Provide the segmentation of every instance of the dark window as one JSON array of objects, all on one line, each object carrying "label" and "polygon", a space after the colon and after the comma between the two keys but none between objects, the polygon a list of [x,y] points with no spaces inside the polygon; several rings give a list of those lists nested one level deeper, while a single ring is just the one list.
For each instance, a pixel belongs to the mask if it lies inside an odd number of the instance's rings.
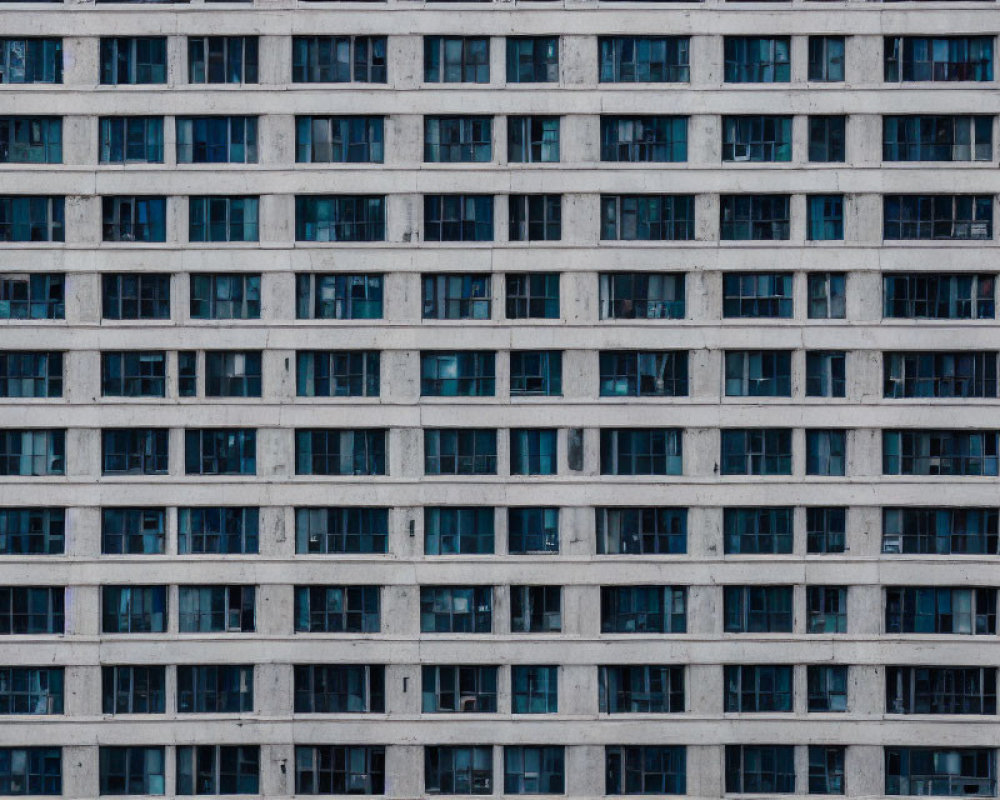
[{"label": "dark window", "polygon": [[722,429],[721,434],[721,459],[720,470],[722,475],[792,475],[792,430],[785,428],[757,428],[755,429]]},{"label": "dark window", "polygon": [[846,161],[846,117],[842,115],[809,115],[808,120],[808,161],[816,163],[841,163]]},{"label": "dark window", "polygon": [[848,711],[848,681],[849,667],[841,665],[808,665],[807,670],[808,712],[834,712],[841,713]]},{"label": "dark window", "polygon": [[791,318],[793,314],[793,273],[723,273],[723,318]]},{"label": "dark window", "polygon": [[227,586],[179,586],[179,630],[183,633],[210,632],[253,632],[255,628],[255,587],[231,585]]},{"label": "dark window", "polygon": [[429,428],[424,430],[424,458],[426,475],[473,475],[496,474],[497,462],[497,433],[495,429],[437,429]]},{"label": "dark window", "polygon": [[512,689],[511,710],[513,714],[545,714],[558,712],[558,666],[524,666],[512,665],[511,670],[511,681]]},{"label": "dark window", "polygon": [[622,273],[601,273],[599,277],[600,307],[600,319],[683,319],[685,315],[685,273]]},{"label": "dark window", "polygon": [[994,508],[898,508],[887,507],[883,509],[882,553],[955,555],[996,555],[998,551],[998,511]]},{"label": "dark window", "polygon": [[0,196],[0,242],[64,242],[64,220],[65,198],[61,196],[22,196]]},{"label": "dark window", "polygon": [[641,745],[617,746],[605,745],[605,794],[610,795],[640,795],[651,794],[682,795],[686,793],[686,748],[681,746]]},{"label": "dark window", "polygon": [[934,633],[941,634],[994,635],[996,631],[996,608],[997,590],[993,588],[909,587],[886,587],[885,592],[885,630],[887,634]]},{"label": "dark window", "polygon": [[513,194],[508,196],[509,206],[509,240],[514,241],[561,241],[561,195],[555,194]]},{"label": "dark window", "polygon": [[189,201],[189,242],[256,242],[259,238],[259,198],[255,196],[190,196]]},{"label": "dark window", "polygon": [[422,669],[422,701],[421,712],[426,713],[493,713],[497,711],[497,666],[434,666],[424,665]]},{"label": "dark window", "polygon": [[64,634],[64,587],[28,586],[0,587],[0,635],[45,634]]},{"label": "dark window", "polygon": [[559,552],[559,509],[555,507],[508,508],[508,553],[512,555],[522,555]]},{"label": "dark window", "polygon": [[1,38],[0,43],[0,84],[62,83],[62,38]]},{"label": "dark window", "polygon": [[424,196],[424,240],[430,242],[469,241],[493,241],[493,210],[494,204],[492,195],[460,195],[456,194],[440,195],[429,194]]},{"label": "dark window", "polygon": [[884,312],[885,318],[972,319],[993,319],[995,315],[995,275],[979,275],[934,273],[903,273],[886,275],[883,280]]},{"label": "dark window", "polygon": [[63,554],[65,547],[65,509],[52,507],[32,507],[28,508],[0,508],[0,555],[54,555]]},{"label": "dark window", "polygon": [[846,319],[846,273],[839,272],[808,273],[808,319]]},{"label": "dark window", "polygon": [[28,116],[2,116],[0,120],[0,163],[39,163],[58,164],[62,162],[62,117]]},{"label": "dark window", "polygon": [[690,78],[690,37],[652,37],[626,36],[616,37],[602,36],[598,38],[599,56],[599,82],[637,83],[660,82],[689,82]]},{"label": "dark window", "polygon": [[920,37],[916,36],[888,36],[884,38],[885,82],[932,81],[936,82],[973,81],[993,81],[993,36]]},{"label": "dark window", "polygon": [[807,199],[807,240],[812,241],[838,241],[844,239],[844,202],[843,195],[809,195]]},{"label": "dark window", "polygon": [[424,789],[427,794],[462,795],[493,795],[493,757],[492,746],[424,746]]},{"label": "dark window", "polygon": [[189,475],[256,475],[256,429],[187,429],[185,433],[185,472]]},{"label": "dark window", "polygon": [[138,666],[102,666],[102,708],[104,714],[165,714],[165,666]]},{"label": "dark window", "polygon": [[725,554],[792,554],[794,528],[792,507],[744,507],[738,508],[728,507],[723,509],[723,528],[724,550]]},{"label": "dark window", "polygon": [[759,351],[725,351],[725,396],[762,397],[791,397],[791,350]]},{"label": "dark window", "polygon": [[193,746],[186,745],[176,747],[176,791],[177,795],[234,794],[257,794],[259,790],[260,747],[256,745],[203,745]]},{"label": "dark window", "polygon": [[792,633],[793,613],[793,591],[791,586],[723,586],[724,604],[724,632],[729,633]]},{"label": "dark window", "polygon": [[387,83],[387,38],[383,36],[293,36],[292,41],[292,83],[334,82]]},{"label": "dark window", "polygon": [[807,553],[813,554],[842,553],[846,551],[846,523],[847,509],[842,507],[808,507],[806,513]]},{"label": "dark window", "polygon": [[32,274],[0,273],[0,319],[63,319],[65,315],[64,296],[64,276],[58,273],[52,274],[38,273]]},{"label": "dark window", "polygon": [[643,429],[633,428],[613,429],[601,428],[600,435],[601,475],[679,475],[683,473],[682,454],[682,429],[652,428]]},{"label": "dark window", "polygon": [[379,274],[299,274],[296,279],[297,319],[381,319],[383,315],[383,294],[384,276]]},{"label": "dark window", "polygon": [[562,360],[562,351],[510,351],[510,396],[561,396]]},{"label": "dark window", "polygon": [[563,794],[565,782],[564,773],[564,746],[513,746],[509,745],[504,747],[504,793],[509,795],[528,794],[532,795],[545,794]]},{"label": "dark window", "polygon": [[385,791],[385,746],[315,745],[297,745],[295,749],[295,790],[297,794],[309,795],[350,794],[382,795]]},{"label": "dark window", "polygon": [[883,475],[998,475],[998,431],[939,430],[883,430]]},{"label": "dark window", "polygon": [[295,509],[296,523],[296,554],[308,554],[386,553],[388,536],[388,510],[384,508],[342,507],[321,507],[317,508],[299,508]]},{"label": "dark window", "polygon": [[141,746],[101,746],[99,750],[99,768],[100,774],[99,791],[101,795],[142,795],[146,794],[161,795],[165,793],[164,746],[147,747]]},{"label": "dark window", "polygon": [[495,369],[496,353],[492,351],[424,351],[420,353],[421,367],[421,396],[493,396],[495,392]]},{"label": "dark window", "polygon": [[296,206],[296,240],[318,242],[364,242],[385,240],[385,197],[362,195],[298,195],[295,200]]},{"label": "dark window", "polygon": [[958,352],[883,352],[884,376],[884,396],[888,398],[928,397],[945,397],[950,398],[997,397],[997,351],[962,351]]},{"label": "dark window", "polygon": [[490,79],[489,39],[484,37],[424,36],[424,80],[428,83],[459,83],[463,82],[488,83]]},{"label": "dark window", "polygon": [[795,790],[794,745],[725,745],[725,792],[731,793],[792,794]]},{"label": "dark window", "polygon": [[542,318],[547,319],[558,319],[560,315],[560,277],[559,273],[507,273],[506,278],[506,315],[508,319]]},{"label": "dark window", "polygon": [[742,666],[724,666],[724,678],[725,688],[724,711],[744,713],[763,712],[791,712],[793,699],[793,667],[781,665],[742,665]]},{"label": "dark window", "polygon": [[473,554],[494,554],[494,509],[490,507],[443,507],[433,506],[424,508],[424,554],[431,555]]},{"label": "dark window", "polygon": [[100,148],[99,159],[100,163],[163,163],[163,117],[155,116],[138,116],[120,117],[101,117],[99,121]]},{"label": "dark window", "polygon": [[792,156],[792,116],[781,116],[748,115],[744,116],[722,116],[722,162],[789,162]]},{"label": "dark window", "polygon": [[165,508],[122,507],[120,508],[102,508],[102,554],[121,555],[119,554],[138,555],[161,554],[165,552],[165,523],[166,512]]},{"label": "dark window", "polygon": [[163,428],[136,428],[132,429],[103,429],[102,434],[102,475],[155,475],[168,473],[169,451],[168,447],[169,429]]},{"label": "dark window", "polygon": [[248,507],[183,507],[178,509],[178,554],[254,554],[258,552],[259,509]]},{"label": "dark window", "polygon": [[786,83],[790,81],[790,36],[770,37],[758,37],[726,36],[724,40],[724,80],[728,83]]},{"label": "dark window", "polygon": [[333,664],[294,665],[294,713],[383,713],[385,705],[384,700],[385,690],[384,665]]},{"label": "dark window", "polygon": [[844,476],[846,471],[847,432],[843,430],[819,430],[811,429],[806,431],[806,474],[824,476]]},{"label": "dark window", "polygon": [[688,146],[688,117],[658,116],[626,117],[619,116],[601,116],[601,160],[609,162],[686,162]]},{"label": "dark window", "polygon": [[192,274],[190,278],[190,314],[193,319],[259,319],[261,304],[261,274]]},{"label": "dark window", "polygon": [[261,351],[206,351],[205,356],[205,374],[206,388],[205,393],[207,397],[261,397]]},{"label": "dark window", "polygon": [[947,240],[988,240],[993,238],[993,195],[885,195],[883,199],[884,213],[884,240],[942,239]]},{"label": "dark window", "polygon": [[883,160],[892,162],[907,161],[991,161],[993,157],[992,136],[993,116],[924,115],[883,116]]},{"label": "dark window", "polygon": [[642,397],[646,396],[667,397],[688,396],[688,351],[601,351],[599,355],[600,383],[600,395],[612,397]]},{"label": "dark window", "polygon": [[380,116],[297,116],[296,121],[296,161],[300,163],[382,163],[384,158],[384,118]]},{"label": "dark window", "polygon": [[790,211],[790,195],[721,195],[720,200],[721,240],[789,240]]},{"label": "dark window", "polygon": [[598,666],[599,713],[683,713],[685,709],[685,690],[684,667],[658,665]]},{"label": "dark window", "polygon": [[295,586],[295,631],[310,633],[376,633],[380,631],[380,590],[378,586]]},{"label": "dark window", "polygon": [[166,242],[166,198],[150,196],[104,196],[102,200],[103,218],[103,240],[107,242]]},{"label": "dark window", "polygon": [[162,351],[118,351],[101,353],[101,394],[105,397],[165,397],[166,354]]},{"label": "dark window", "polygon": [[829,634],[846,633],[848,629],[848,611],[847,602],[848,588],[844,586],[807,586],[806,591],[807,617],[806,626],[806,633]]},{"label": "dark window", "polygon": [[991,796],[996,795],[996,751],[992,749],[907,747],[886,747],[884,751],[885,765],[885,794],[894,795]]},{"label": "dark window", "polygon": [[808,80],[819,82],[843,82],[845,78],[845,36],[809,36],[808,43]]},{"label": "dark window", "polygon": [[62,795],[61,747],[5,747],[0,749],[0,793],[7,796],[24,795]]},{"label": "dark window", "polygon": [[0,351],[0,398],[41,398],[62,396],[63,374],[63,354],[59,352],[31,351]]},{"label": "dark window", "polygon": [[695,211],[694,206],[694,195],[601,195],[601,240],[645,241],[694,240]]},{"label": "dark window", "polygon": [[808,777],[808,788],[810,794],[831,795],[841,795],[845,793],[845,760],[846,748],[842,746],[810,745],[808,751],[809,772]]},{"label": "dark window", "polygon": [[298,351],[296,355],[297,365],[297,394],[301,397],[378,397],[380,393],[380,355],[378,351]]},{"label": "dark window", "polygon": [[167,80],[167,37],[125,37],[111,38],[101,37],[100,42],[100,83],[106,85],[149,84],[165,84]]},{"label": "dark window", "polygon": [[0,715],[44,715],[63,714],[64,704],[64,667],[0,667]]},{"label": "dark window", "polygon": [[687,587],[673,586],[602,586],[600,590],[601,596],[601,633],[685,633],[687,629],[686,621]]},{"label": "dark window", "polygon": [[886,714],[937,714],[942,715],[959,714],[996,715],[996,667],[912,666],[886,666]]},{"label": "dark window", "polygon": [[420,633],[492,633],[492,586],[421,586],[420,591]]},{"label": "dark window", "polygon": [[29,476],[62,475],[65,470],[65,429],[8,429],[0,431],[0,476]]},{"label": "dark window", "polygon": [[[507,159],[511,163],[559,162],[560,121],[559,117],[536,116],[509,116],[507,119],[508,135]],[[489,160],[489,156],[475,160]]]},{"label": "dark window", "polygon": [[636,507],[632,508],[600,507],[596,509],[597,554],[682,554],[687,552],[687,509],[663,507]]},{"label": "dark window", "polygon": [[258,36],[189,36],[187,40],[188,56],[188,79],[190,84],[215,84],[219,83],[246,84],[256,84],[258,80]]},{"label": "dark window", "polygon": [[492,116],[424,116],[424,161],[428,163],[463,162],[489,162],[492,158]]},{"label": "dark window", "polygon": [[300,429],[295,432],[296,475],[387,475],[386,449],[387,429]]},{"label": "dark window", "polygon": [[509,35],[506,39],[506,69],[507,83],[559,82],[559,40],[557,36],[517,37]]},{"label": "dark window", "polygon": [[556,633],[562,631],[561,598],[562,591],[560,586],[533,586],[515,585],[510,587],[511,616],[510,625],[511,633]]},{"label": "dark window", "polygon": [[198,393],[198,351],[179,351],[177,355],[178,363],[178,393],[180,397],[196,397]]},{"label": "dark window", "polygon": [[177,117],[176,122],[177,144],[177,163],[257,163],[257,116],[215,116],[209,117]]},{"label": "dark window", "polygon": [[112,586],[106,585],[101,588],[102,602],[102,633],[161,633],[166,631],[167,619],[167,586]]},{"label": "dark window", "polygon": [[556,429],[520,428],[510,430],[510,467],[512,475],[555,475],[558,470],[557,444],[558,434]]},{"label": "dark window", "polygon": [[170,319],[170,286],[171,278],[169,274],[118,273],[103,275],[103,319]]}]

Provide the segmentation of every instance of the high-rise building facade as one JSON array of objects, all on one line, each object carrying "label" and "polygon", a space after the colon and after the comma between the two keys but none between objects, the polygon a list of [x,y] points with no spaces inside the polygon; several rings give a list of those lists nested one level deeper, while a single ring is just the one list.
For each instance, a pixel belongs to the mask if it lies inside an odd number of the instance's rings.
[{"label": "high-rise building facade", "polygon": [[996,3],[959,2],[415,2],[0,2],[0,795],[370,795],[763,796],[794,794],[997,796],[998,399],[995,211],[999,189]]}]

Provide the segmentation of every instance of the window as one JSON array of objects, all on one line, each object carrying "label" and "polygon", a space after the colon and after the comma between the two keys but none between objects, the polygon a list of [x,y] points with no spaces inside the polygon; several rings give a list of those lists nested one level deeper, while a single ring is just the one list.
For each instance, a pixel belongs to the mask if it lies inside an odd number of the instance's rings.
[{"label": "window", "polygon": [[168,441],[169,430],[164,428],[137,428],[133,429],[106,429],[102,431],[102,475],[119,475],[134,474],[151,475],[167,473],[169,460]]},{"label": "window", "polygon": [[119,273],[103,275],[102,307],[103,319],[170,319],[170,274]]},{"label": "window", "polygon": [[65,198],[61,196],[22,196],[0,196],[0,242],[64,242],[64,216]]},{"label": "window", "polygon": [[261,397],[261,351],[209,351],[205,353],[206,375],[206,397]]},{"label": "window", "polygon": [[808,223],[807,240],[812,241],[838,241],[844,239],[844,202],[843,195],[811,195],[807,197]]},{"label": "window", "polygon": [[420,632],[425,633],[492,633],[492,586],[420,586]]},{"label": "window", "polygon": [[793,549],[793,507],[754,507],[736,508],[728,507],[723,509],[723,525],[724,553],[729,554],[791,554]]},{"label": "window", "polygon": [[653,794],[682,795],[686,793],[686,748],[682,746],[638,745],[619,746],[605,745],[605,794],[610,795],[636,795]]},{"label": "window", "polygon": [[298,195],[295,200],[296,206],[296,241],[327,242],[368,242],[385,240],[385,197],[361,195]]},{"label": "window", "polygon": [[298,351],[296,355],[297,365],[297,394],[301,397],[378,397],[380,393],[380,353],[376,351]]},{"label": "window", "polygon": [[790,195],[720,195],[721,240],[789,240]]},{"label": "window", "polygon": [[62,117],[26,116],[0,116],[0,163],[41,163],[58,164],[62,162]]},{"label": "window", "polygon": [[384,713],[384,667],[380,665],[365,665],[345,664],[319,665],[297,665],[293,666],[294,682],[294,713]]},{"label": "window", "polygon": [[100,42],[100,84],[107,85],[149,84],[165,84],[167,80],[167,37],[123,37],[113,38],[101,37]]},{"label": "window", "polygon": [[561,396],[562,358],[562,351],[532,351],[510,351],[510,390],[511,396]]},{"label": "window", "polygon": [[0,715],[44,715],[63,714],[64,702],[64,667],[0,667]]},{"label": "window", "polygon": [[639,83],[660,82],[690,82],[689,57],[690,37],[653,37],[623,36],[619,37],[599,36],[598,40],[599,54],[599,82]]},{"label": "window", "polygon": [[724,606],[724,632],[729,633],[792,633],[793,613],[792,586],[723,586]]},{"label": "window", "polygon": [[179,601],[180,633],[209,632],[253,632],[255,628],[255,587],[230,585],[228,586],[179,586]]},{"label": "window", "polygon": [[474,241],[493,241],[493,195],[433,195],[429,194],[424,196],[424,239],[428,242]]},{"label": "window", "polygon": [[117,351],[101,353],[101,394],[106,397],[165,397],[165,384],[166,354],[162,351]]},{"label": "window", "polygon": [[912,666],[886,666],[886,714],[937,714],[942,715],[961,714],[996,715],[996,667]]},{"label": "window", "polygon": [[815,163],[843,163],[846,159],[846,117],[842,115],[809,115],[808,120],[808,161]]},{"label": "window", "polygon": [[555,633],[562,631],[561,616],[561,586],[510,586],[511,618],[511,633]]},{"label": "window", "polygon": [[955,555],[997,555],[998,539],[998,511],[994,508],[898,508],[886,507],[882,513],[882,553]]},{"label": "window", "polygon": [[808,318],[813,319],[842,319],[846,317],[846,273],[836,272],[808,273]]},{"label": "window", "polygon": [[355,794],[380,795],[385,794],[385,746],[314,745],[297,745],[295,749],[295,793],[304,795]]},{"label": "window", "polygon": [[695,213],[694,208],[694,195],[601,195],[601,240],[641,241],[692,240],[694,236]]},{"label": "window", "polygon": [[846,472],[846,454],[847,444],[845,430],[806,430],[806,474],[822,476],[844,476]]},{"label": "window", "polygon": [[165,667],[161,666],[102,666],[102,708],[104,714],[165,714]]},{"label": "window", "polygon": [[119,555],[138,555],[161,554],[165,553],[165,508],[121,507],[121,508],[102,508],[102,554]]},{"label": "window", "polygon": [[0,791],[4,795],[62,795],[61,747],[5,747],[0,749]]},{"label": "window", "polygon": [[725,745],[725,792],[730,793],[771,793],[792,794],[795,790],[794,745]]},{"label": "window", "polygon": [[296,530],[296,554],[337,554],[386,553],[388,536],[388,510],[384,508],[334,507],[295,508]]},{"label": "window", "polygon": [[621,273],[601,273],[599,277],[600,307],[600,319],[683,319],[685,315],[685,273]]},{"label": "window", "polygon": [[885,592],[885,630],[887,634],[929,633],[977,635],[992,635],[996,633],[996,588],[906,587],[886,587]]},{"label": "window", "polygon": [[806,514],[807,553],[814,554],[839,553],[846,552],[846,508],[840,507],[808,507]]},{"label": "window", "polygon": [[968,81],[993,81],[993,36],[922,37],[912,36],[886,36],[884,42],[885,64],[885,82],[933,81],[937,82]]},{"label": "window", "polygon": [[685,690],[684,667],[653,665],[623,666],[598,666],[599,713],[615,714],[620,713],[683,713],[685,709]]},{"label": "window", "polygon": [[555,475],[558,470],[557,441],[558,435],[556,429],[523,428],[510,430],[511,475]]},{"label": "window", "polygon": [[601,161],[614,162],[686,162],[688,146],[688,117],[658,116],[625,117],[619,116],[601,116]]},{"label": "window", "polygon": [[64,634],[64,588],[43,586],[0,586],[0,635],[45,634]]},{"label": "window", "polygon": [[247,507],[183,507],[178,509],[178,554],[256,554],[258,550],[259,509]]},{"label": "window", "polygon": [[497,711],[497,666],[432,666],[424,665],[422,669],[422,703],[421,712],[426,713],[493,713]]},{"label": "window", "polygon": [[102,199],[103,237],[104,242],[166,242],[166,198],[150,196],[104,196]]},{"label": "window", "polygon": [[508,508],[508,553],[512,555],[525,555],[543,553],[559,553],[559,509],[554,507]]},{"label": "window", "polygon": [[434,507],[424,507],[424,554],[430,555],[477,554],[494,554],[494,509],[490,507]]},{"label": "window", "polygon": [[376,633],[380,631],[380,591],[378,586],[295,586],[295,632],[318,633]]},{"label": "window", "polygon": [[177,161],[182,164],[191,163],[257,163],[257,116],[220,116],[216,117],[178,117],[176,121],[177,131]]},{"label": "window", "polygon": [[493,396],[495,392],[495,365],[496,355],[494,351],[456,351],[450,352],[424,351],[420,353],[421,365],[421,396]]},{"label": "window", "polygon": [[848,679],[849,667],[840,665],[808,665],[807,670],[808,712],[846,712],[848,708]]},{"label": "window", "polygon": [[101,795],[137,795],[148,794],[161,795],[165,794],[164,781],[164,747],[160,746],[147,747],[139,746],[101,746],[99,750],[100,784],[99,790]]},{"label": "window", "polygon": [[721,462],[720,466],[722,475],[792,475],[792,430],[785,428],[723,429],[721,433]]},{"label": "window", "polygon": [[[559,241],[561,237],[561,195],[531,195],[513,194],[508,196],[509,206],[509,240],[514,241]],[[541,276],[541,272],[531,274]]]},{"label": "window", "polygon": [[424,80],[428,83],[459,83],[463,82],[490,83],[490,73],[489,39],[484,37],[424,36]]},{"label": "window", "polygon": [[[559,162],[560,121],[559,117],[531,116],[509,116],[507,120],[508,134],[507,159],[511,163]],[[488,156],[478,160],[489,161]],[[471,159],[451,159],[455,160],[473,160]]]},{"label": "window", "polygon": [[687,632],[686,619],[686,606],[687,592],[686,587],[674,586],[601,586],[601,633],[683,633]]},{"label": "window", "polygon": [[497,433],[495,429],[436,429],[428,428],[424,430],[425,475],[471,475],[496,474],[497,462]]},{"label": "window", "polygon": [[0,351],[0,398],[32,398],[61,397],[63,380],[63,354],[58,352],[20,351]]},{"label": "window", "polygon": [[559,38],[555,36],[517,37],[509,35],[506,39],[506,77],[508,83],[559,82]]},{"label": "window", "polygon": [[230,664],[203,666],[187,666],[181,665],[177,667],[177,712],[181,714],[242,714],[253,712],[253,667]]},{"label": "window", "polygon": [[888,318],[972,319],[993,319],[995,315],[995,276],[939,273],[898,273],[884,276],[883,283],[884,305],[884,316]]},{"label": "window", "polygon": [[791,351],[725,351],[725,396],[745,396],[791,397]]},{"label": "window", "polygon": [[682,429],[612,429],[604,428],[600,430],[601,475],[682,475]]},{"label": "window", "polygon": [[756,37],[726,36],[724,40],[724,79],[726,83],[786,83],[790,81],[790,36],[772,37]]},{"label": "window", "polygon": [[198,393],[198,351],[179,351],[177,355],[178,367],[178,393],[180,397],[196,397]]},{"label": "window", "polygon": [[560,275],[556,273],[507,273],[506,278],[506,315],[508,319],[542,318],[547,319],[558,319],[560,315]]},{"label": "window", "polygon": [[937,430],[884,430],[883,435],[883,475],[998,475],[997,443],[998,431]]},{"label": "window", "polygon": [[807,633],[827,634],[846,633],[848,624],[847,587],[843,586],[810,586],[806,588],[807,600]]},{"label": "window", "polygon": [[256,745],[190,745],[176,747],[177,770],[176,779],[176,795],[235,794],[257,794],[259,789],[260,747]]},{"label": "window", "polygon": [[808,40],[808,80],[819,82],[843,82],[845,78],[845,36],[810,36]]},{"label": "window", "polygon": [[600,396],[650,396],[671,397],[688,395],[688,351],[601,351],[599,355],[600,373]]},{"label": "window", "polygon": [[741,666],[724,666],[725,693],[724,698],[724,711],[728,713],[735,712],[743,713],[764,712],[791,712],[793,697],[793,668],[789,666],[763,665],[745,665]]},{"label": "window", "polygon": [[297,429],[295,435],[296,475],[387,475],[386,448],[387,429]]},{"label": "window", "polygon": [[0,319],[63,319],[65,315],[64,298],[64,276],[60,274],[35,273],[31,274],[0,273]]},{"label": "window", "polygon": [[38,430],[7,429],[0,431],[0,476],[30,476],[63,475],[65,467],[65,429]]},{"label": "window", "polygon": [[723,273],[723,317],[728,318],[755,318],[759,317],[782,318],[791,318],[793,314],[793,273]]},{"label": "window", "polygon": [[166,631],[167,617],[167,586],[103,586],[101,590],[102,600],[102,633],[161,633]]},{"label": "window", "polygon": [[256,84],[258,80],[258,36],[189,36],[187,40],[188,58],[188,81],[192,84]]},{"label": "window", "polygon": [[383,315],[383,275],[377,274],[298,274],[296,280],[297,319],[381,319]]},{"label": "window", "polygon": [[0,38],[0,84],[62,83],[62,38]]},{"label": "window", "polygon": [[564,746],[516,746],[506,745],[504,749],[504,794],[564,794]]},{"label": "window", "polygon": [[991,161],[993,156],[992,139],[993,118],[989,116],[900,115],[883,117],[883,161]]},{"label": "window", "polygon": [[296,121],[296,161],[300,163],[382,163],[384,159],[384,118],[380,116],[297,116]]},{"label": "window", "polygon": [[8,508],[0,509],[0,555],[54,555],[63,554],[65,547],[65,510],[60,508],[32,507],[34,508]]},{"label": "window", "polygon": [[820,794],[841,795],[845,793],[844,781],[845,777],[845,758],[846,748],[842,746],[810,745],[808,749],[809,774],[808,781],[808,789],[810,794]]},{"label": "window", "polygon": [[994,796],[996,792],[996,773],[995,750],[966,748],[884,747],[886,795],[910,795],[915,794],[953,796]]},{"label": "window", "polygon": [[651,507],[619,508],[611,507],[596,508],[597,554],[681,554],[687,551],[687,508]]},{"label": "window", "polygon": [[187,429],[185,433],[185,472],[189,475],[256,475],[256,431],[252,429]]},{"label": "window", "polygon": [[941,239],[946,240],[987,240],[993,238],[993,195],[885,195],[883,199],[884,211],[884,240],[897,240]]},{"label": "window", "polygon": [[429,163],[460,162],[475,162],[484,163],[492,160],[492,118],[488,116],[424,116],[424,162]]},{"label": "window", "polygon": [[387,38],[383,36],[292,36],[292,83],[334,82],[387,83]]},{"label": "window", "polygon": [[888,398],[929,397],[956,398],[997,397],[997,363],[998,353],[994,351],[955,351],[951,352],[883,352],[884,380],[884,396]]},{"label": "window", "polygon": [[261,274],[191,274],[191,283],[190,314],[193,319],[260,319]]},{"label": "window", "polygon": [[163,116],[137,116],[121,117],[100,117],[99,122],[100,147],[99,160],[101,164],[110,163],[122,164],[135,163],[163,163]]},{"label": "window", "polygon": [[558,712],[558,666],[522,666],[512,665],[511,670],[511,680],[512,688],[511,711],[515,714],[545,714]]},{"label": "window", "polygon": [[215,196],[190,196],[189,201],[189,242],[258,242],[259,197]]},{"label": "window", "polygon": [[493,793],[492,765],[493,757],[492,746],[424,746],[424,791],[429,794],[464,795],[489,795]]},{"label": "window", "polygon": [[792,116],[758,116],[722,116],[722,162],[787,162],[791,160],[792,152]]}]

